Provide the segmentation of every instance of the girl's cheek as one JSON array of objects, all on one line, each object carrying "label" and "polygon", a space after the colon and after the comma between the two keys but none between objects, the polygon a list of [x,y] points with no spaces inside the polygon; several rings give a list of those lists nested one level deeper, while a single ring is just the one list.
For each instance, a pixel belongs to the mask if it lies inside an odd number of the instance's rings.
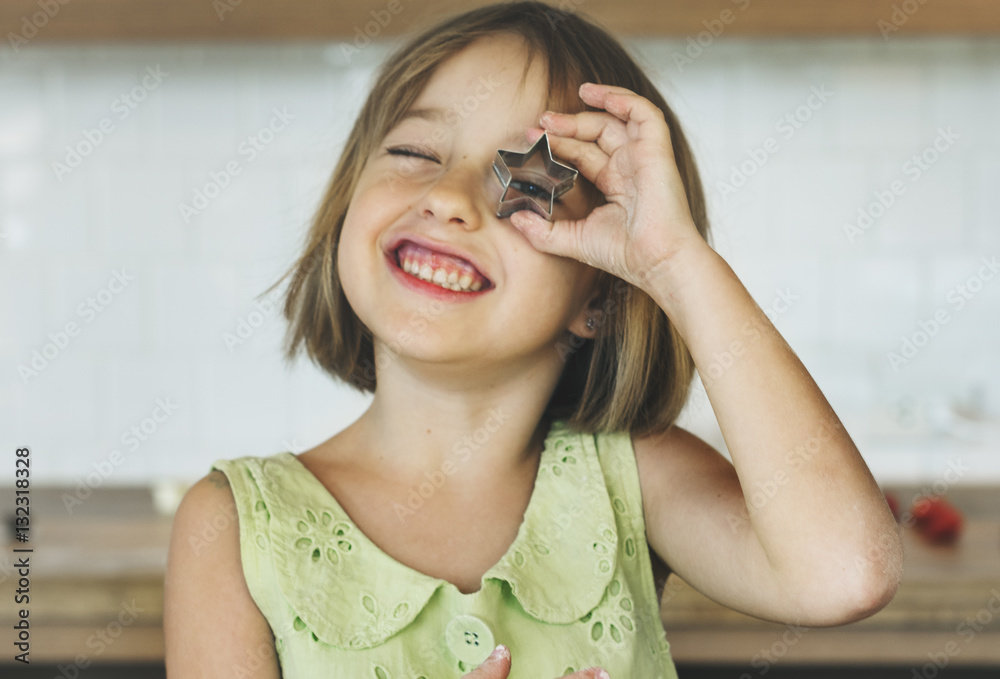
[{"label": "girl's cheek", "polygon": [[379,204],[396,201],[402,197],[411,195],[424,189],[427,185],[427,181],[413,175],[391,171],[386,171],[381,176],[379,180],[370,190],[368,196],[369,202],[374,201]]},{"label": "girl's cheek", "polygon": [[421,186],[436,180],[441,174],[440,166],[430,163],[425,160],[403,156],[394,159],[380,170],[383,183],[391,186],[402,185],[410,185]]}]

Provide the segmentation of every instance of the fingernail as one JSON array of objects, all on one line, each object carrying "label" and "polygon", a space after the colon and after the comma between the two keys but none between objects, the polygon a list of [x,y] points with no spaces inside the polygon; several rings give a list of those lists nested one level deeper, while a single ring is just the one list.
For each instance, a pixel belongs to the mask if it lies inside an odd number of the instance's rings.
[{"label": "fingernail", "polygon": [[499,644],[490,655],[487,660],[490,661],[496,661],[501,659],[508,655],[508,650],[503,644]]},{"label": "fingernail", "polygon": [[597,674],[597,679],[610,679],[608,672],[604,669],[602,667]]}]

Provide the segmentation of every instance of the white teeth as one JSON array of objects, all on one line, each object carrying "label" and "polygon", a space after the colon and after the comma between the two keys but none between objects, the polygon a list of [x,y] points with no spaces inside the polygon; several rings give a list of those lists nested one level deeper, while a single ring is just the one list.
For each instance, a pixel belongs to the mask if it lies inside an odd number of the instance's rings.
[{"label": "white teeth", "polygon": [[448,271],[444,268],[434,269],[428,264],[419,264],[415,259],[404,259],[400,267],[407,273],[426,281],[431,282],[441,287],[455,291],[478,291],[482,286],[481,280],[473,280],[471,274]]}]

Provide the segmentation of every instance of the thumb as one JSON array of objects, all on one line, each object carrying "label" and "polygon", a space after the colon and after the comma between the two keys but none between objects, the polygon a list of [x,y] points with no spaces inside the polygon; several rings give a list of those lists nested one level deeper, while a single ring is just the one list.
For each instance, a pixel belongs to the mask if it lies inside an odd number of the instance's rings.
[{"label": "thumb", "polygon": [[577,224],[571,221],[559,220],[551,222],[530,210],[526,209],[512,213],[509,218],[511,225],[526,237],[531,245],[537,250],[544,253],[567,257],[575,257],[577,249],[574,242],[574,236]]},{"label": "thumb", "polygon": [[465,675],[462,679],[506,679],[509,674],[511,666],[511,657],[509,649],[501,643],[496,648],[486,660],[473,671]]}]

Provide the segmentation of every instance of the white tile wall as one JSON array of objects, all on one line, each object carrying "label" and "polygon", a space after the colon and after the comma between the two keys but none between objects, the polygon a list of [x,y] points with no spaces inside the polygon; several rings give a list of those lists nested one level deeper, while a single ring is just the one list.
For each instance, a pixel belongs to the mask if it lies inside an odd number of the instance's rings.
[{"label": "white tile wall", "polygon": [[[117,449],[125,458],[106,483],[198,478],[215,458],[306,449],[344,427],[362,412],[369,399],[329,379],[305,361],[287,371],[279,356],[283,323],[269,314],[246,342],[229,350],[222,338],[254,311],[253,301],[290,263],[387,45],[377,43],[346,61],[338,45],[181,45],[92,47],[34,45],[0,52],[0,419],[0,449],[33,445],[37,483],[76,482]],[[1000,480],[996,425],[944,426],[940,412],[955,402],[1000,420],[1000,276],[986,282],[961,311],[947,294],[978,273],[982,258],[1000,255],[1000,127],[1000,41],[898,36],[887,40],[718,40],[681,69],[673,57],[688,46],[685,40],[637,40],[629,43],[681,117],[707,187],[716,245],[764,309],[783,309],[775,323],[821,386],[880,480],[934,480],[957,455],[973,468],[963,481]],[[893,371],[886,357],[940,308],[952,318],[910,363]],[[854,243],[842,228],[898,178],[908,190]],[[726,447],[700,383],[682,421],[721,450]],[[953,129],[960,137],[918,180],[906,174],[903,163],[933,144],[939,128]],[[232,159],[243,169],[199,214],[186,220],[179,212]],[[769,137],[777,138],[779,150],[731,196],[719,187]],[[72,321],[81,329],[26,385],[17,371]],[[295,116],[255,158],[242,153],[240,143],[266,126],[276,109]],[[110,130],[76,167],[59,177],[52,166],[103,123]],[[152,414],[159,398],[177,409],[137,444],[129,432]],[[118,295],[105,291],[116,269],[135,277]],[[815,109],[802,108],[815,88],[833,93]],[[791,135],[777,123],[789,114],[803,122]],[[90,315],[80,306],[103,296],[107,306]],[[143,78],[158,67],[164,76],[146,90]],[[774,304],[783,295],[796,298],[785,308]]]}]

